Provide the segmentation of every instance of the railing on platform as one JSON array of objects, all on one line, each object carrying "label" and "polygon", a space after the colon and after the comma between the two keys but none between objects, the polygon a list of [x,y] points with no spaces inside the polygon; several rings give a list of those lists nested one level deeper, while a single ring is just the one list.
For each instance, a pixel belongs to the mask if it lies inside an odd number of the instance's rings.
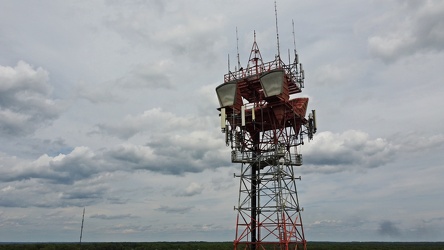
[{"label": "railing on platform", "polygon": [[[301,166],[303,162],[302,159],[302,154],[290,154],[286,151],[285,155],[281,155],[280,152],[274,152],[276,151],[268,152],[264,152],[259,155],[254,156],[253,152],[249,151],[245,151],[233,150],[231,153],[231,159],[233,163],[259,163],[263,167],[270,165],[277,165],[281,163],[288,165],[297,166]],[[282,158],[285,160],[282,162],[278,161]]]}]

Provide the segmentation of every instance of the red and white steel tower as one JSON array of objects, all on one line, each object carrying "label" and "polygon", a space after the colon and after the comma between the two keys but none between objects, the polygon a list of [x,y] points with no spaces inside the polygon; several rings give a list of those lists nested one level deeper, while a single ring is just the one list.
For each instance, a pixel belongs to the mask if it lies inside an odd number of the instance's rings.
[{"label": "red and white steel tower", "polygon": [[294,173],[297,167],[302,165],[302,156],[300,150],[305,135],[310,140],[316,131],[315,111],[313,109],[306,118],[308,98],[304,97],[294,98],[293,95],[301,92],[304,85],[304,73],[295,48],[292,62],[289,55],[288,64],[284,63],[279,54],[279,41],[278,45],[278,54],[272,62],[263,62],[255,37],[247,66],[228,73],[224,75],[224,83],[216,88],[220,106],[221,129],[225,136],[226,145],[231,147],[231,162],[241,164],[240,173],[234,175],[240,179],[238,204],[234,207],[237,212],[236,227],[236,234],[234,242],[234,249],[248,249],[252,250],[263,249],[306,249],[306,243],[301,215],[302,208],[299,203],[296,185],[296,180],[302,179]]}]

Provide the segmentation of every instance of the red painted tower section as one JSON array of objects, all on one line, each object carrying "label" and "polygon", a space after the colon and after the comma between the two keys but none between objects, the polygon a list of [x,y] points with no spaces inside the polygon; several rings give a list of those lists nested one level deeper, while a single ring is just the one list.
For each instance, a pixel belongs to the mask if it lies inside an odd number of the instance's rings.
[{"label": "red painted tower section", "polygon": [[251,51],[248,65],[233,72],[229,71],[224,77],[224,83],[218,86],[216,90],[220,104],[221,129],[225,134],[226,145],[232,147],[231,157],[232,163],[241,163],[240,173],[234,175],[240,179],[238,204],[234,207],[237,213],[234,249],[248,249],[252,250],[263,249],[306,249],[306,243],[296,185],[296,180],[301,180],[301,176],[296,176],[297,167],[302,165],[302,157],[300,150],[305,135],[311,140],[316,130],[315,113],[313,109],[306,119],[308,97],[293,97],[302,91],[304,84],[304,73],[295,50],[293,62],[286,64],[282,61],[279,55],[272,61],[264,63],[255,38]]}]

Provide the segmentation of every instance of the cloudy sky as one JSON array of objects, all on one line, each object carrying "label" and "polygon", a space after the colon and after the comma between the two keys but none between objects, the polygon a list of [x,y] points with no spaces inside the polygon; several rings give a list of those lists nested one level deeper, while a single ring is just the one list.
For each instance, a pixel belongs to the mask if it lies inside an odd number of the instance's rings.
[{"label": "cloudy sky", "polygon": [[[238,30],[240,61],[244,67],[247,63],[255,31],[264,61],[272,61],[276,52],[274,2],[270,1],[239,0],[137,1],[104,0],[90,1],[28,1],[2,0],[0,8],[0,241],[79,241],[82,209],[86,208],[83,241],[230,241],[234,239],[235,219],[239,180],[232,177],[241,167],[230,162],[230,153],[220,132],[215,87],[222,83],[228,68],[227,57],[236,65],[236,26]],[[292,19],[295,24],[297,50],[304,65],[306,80],[302,95],[310,98],[309,109],[317,109],[318,131],[314,140],[303,146],[304,165],[295,170],[303,177],[298,186],[300,204],[304,207],[303,221],[307,241],[442,241],[444,237],[444,169],[444,114],[444,1],[402,1],[398,0],[340,1],[313,0],[307,1],[279,0],[277,4],[281,51],[293,50]]]}]

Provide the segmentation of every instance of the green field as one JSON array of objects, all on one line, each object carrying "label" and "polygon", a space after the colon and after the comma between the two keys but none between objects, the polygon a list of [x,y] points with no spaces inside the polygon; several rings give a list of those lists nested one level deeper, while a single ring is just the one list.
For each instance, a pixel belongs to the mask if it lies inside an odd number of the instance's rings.
[{"label": "green field", "polygon": [[[123,242],[118,242],[116,243],[82,243],[81,245],[78,243],[0,243],[0,250],[79,250],[137,250],[229,250],[233,249],[233,242],[151,242],[147,243]],[[444,242],[309,242],[307,249],[312,250],[367,250],[371,249],[386,250],[414,250],[422,249],[429,250],[444,250]]]}]

